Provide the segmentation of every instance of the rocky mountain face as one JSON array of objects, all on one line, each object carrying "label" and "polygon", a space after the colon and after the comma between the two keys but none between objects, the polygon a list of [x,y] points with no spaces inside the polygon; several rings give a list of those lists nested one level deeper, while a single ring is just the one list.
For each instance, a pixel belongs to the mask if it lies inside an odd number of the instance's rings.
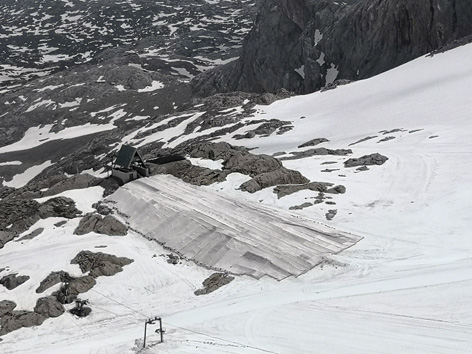
[{"label": "rocky mountain face", "polygon": [[337,79],[357,80],[370,77],[404,63],[472,33],[472,1],[465,0],[362,0],[346,3],[324,0],[267,0],[263,4],[254,26],[245,41],[240,59],[225,66],[211,70],[194,79],[194,91],[202,95],[238,90],[254,92],[272,92],[280,88],[299,93],[313,92],[333,83]]}]

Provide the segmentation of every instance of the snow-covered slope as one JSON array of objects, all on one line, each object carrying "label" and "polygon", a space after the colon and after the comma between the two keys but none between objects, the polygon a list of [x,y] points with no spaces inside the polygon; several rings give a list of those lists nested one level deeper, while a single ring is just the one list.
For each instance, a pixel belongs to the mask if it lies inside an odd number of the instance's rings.
[{"label": "snow-covered slope", "polygon": [[[12,271],[39,275],[21,286],[34,289],[45,274],[63,267],[75,274],[79,270],[66,262],[80,250],[106,246],[105,251],[136,260],[115,277],[99,278],[95,288],[82,296],[90,300],[93,311],[89,318],[77,319],[69,314],[47,321],[40,327],[18,330],[2,337],[0,347],[4,353],[139,353],[145,317],[162,316],[166,328],[165,343],[157,344],[160,335],[149,329],[148,346],[142,353],[368,353],[468,353],[472,343],[472,309],[469,305],[472,290],[471,185],[469,176],[472,169],[471,115],[472,79],[472,46],[468,45],[431,57],[424,57],[371,79],[350,84],[333,90],[279,101],[269,106],[258,106],[255,118],[275,118],[293,121],[294,129],[284,134],[236,141],[263,153],[284,152],[287,158],[292,152],[307,150],[297,146],[314,138],[327,138],[326,148],[352,148],[354,157],[378,152],[390,158],[382,165],[363,171],[344,167],[345,156],[315,156],[283,162],[286,167],[299,170],[312,181],[320,180],[346,185],[347,193],[334,196],[331,204],[314,204],[298,212],[300,216],[322,221],[327,209],[337,209],[336,217],[326,223],[333,227],[365,238],[340,254],[326,257],[321,265],[298,277],[290,277],[279,282],[266,276],[258,280],[243,275],[211,294],[197,297],[192,293],[211,272],[192,263],[170,265],[158,254],[165,253],[162,247],[132,232],[121,238],[96,235],[70,236],[77,220],[69,221],[63,232],[42,221],[46,231],[32,240],[8,243],[2,251],[1,261]],[[225,182],[199,188],[229,193],[235,201],[248,199],[284,209],[315,197],[315,192],[303,191],[278,199],[270,188],[251,194],[234,189],[240,176],[232,173]],[[24,309],[31,309],[35,298],[23,300],[20,286],[12,293],[0,287],[0,297],[16,301]],[[234,134],[244,134],[250,128],[244,127],[219,139],[232,142]],[[168,143],[171,137],[165,131],[155,132],[154,138]],[[325,172],[326,164],[337,171]],[[372,135],[377,137],[351,145]],[[51,262],[55,256],[60,265]],[[152,198],[160,198],[157,190]],[[202,134],[195,130],[192,137]]]}]

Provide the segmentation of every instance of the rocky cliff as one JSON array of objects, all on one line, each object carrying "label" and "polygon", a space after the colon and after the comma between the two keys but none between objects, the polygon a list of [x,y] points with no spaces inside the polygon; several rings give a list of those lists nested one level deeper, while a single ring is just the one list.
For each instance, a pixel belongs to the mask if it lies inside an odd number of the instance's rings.
[{"label": "rocky cliff", "polygon": [[266,0],[262,5],[254,26],[245,41],[239,60],[205,73],[193,80],[194,90],[201,95],[237,90],[257,92],[271,92],[283,88],[299,93],[306,93],[318,90],[337,79],[360,80],[390,69],[472,33],[472,2],[468,0],[361,0],[344,3],[326,0]]}]

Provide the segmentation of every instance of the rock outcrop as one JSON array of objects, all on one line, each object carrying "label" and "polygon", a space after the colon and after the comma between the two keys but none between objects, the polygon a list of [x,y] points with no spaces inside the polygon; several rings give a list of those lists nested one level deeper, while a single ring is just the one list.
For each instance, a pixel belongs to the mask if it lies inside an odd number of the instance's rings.
[{"label": "rock outcrop", "polygon": [[55,296],[49,296],[47,297],[39,298],[33,311],[47,318],[52,317],[52,318],[61,316],[65,311],[64,306],[59,302]]},{"label": "rock outcrop", "polygon": [[96,281],[94,277],[90,275],[88,275],[78,278],[74,278],[70,281],[66,283],[57,291],[52,294],[61,304],[67,304],[71,303],[76,300],[77,296],[81,293],[85,293],[91,289],[96,285]]},{"label": "rock outcrop", "polygon": [[122,223],[112,216],[108,215],[102,218],[102,215],[89,213],[84,216],[79,223],[78,227],[75,229],[74,234],[79,235],[83,235],[88,233],[93,232],[100,234],[105,234],[111,236],[125,236],[127,233],[127,226]]},{"label": "rock outcrop", "polygon": [[39,214],[40,218],[45,219],[49,217],[62,217],[70,219],[74,218],[83,213],[75,207],[75,201],[69,198],[63,197],[55,197],[43,203],[39,208]]},{"label": "rock outcrop", "polygon": [[42,324],[46,318],[43,316],[35,312],[25,311],[13,311],[1,317],[0,322],[0,335],[4,335],[18,329],[25,327],[30,327],[37,326]]},{"label": "rock outcrop", "polygon": [[352,149],[337,149],[317,148],[313,148],[315,149],[310,149],[303,151],[297,151],[291,152],[292,156],[289,156],[281,157],[280,160],[293,160],[305,158],[313,156],[327,155],[340,156],[344,156],[352,153]]},{"label": "rock outcrop", "polygon": [[234,278],[234,277],[229,275],[225,273],[215,273],[203,281],[203,288],[195,291],[194,294],[198,296],[199,295],[203,295],[208,294],[218,289],[223,286],[228,284],[235,279]]},{"label": "rock outcrop", "polygon": [[57,217],[74,218],[82,212],[75,207],[75,203],[72,199],[64,197],[55,197],[41,204],[34,200],[16,199],[8,199],[0,201],[0,231],[0,248],[17,236],[28,229],[39,220],[51,217]]},{"label": "rock outcrop", "polygon": [[40,286],[36,289],[36,293],[41,293],[53,286],[59,283],[64,282],[69,282],[75,279],[66,272],[62,271],[57,271],[59,272],[51,272],[45,279],[41,281]]},{"label": "rock outcrop", "polygon": [[3,300],[1,301],[0,302],[0,318],[7,314],[12,312],[15,308],[18,305],[12,301],[7,300]]},{"label": "rock outcrop", "polygon": [[354,167],[358,166],[375,165],[381,165],[387,161],[388,159],[389,158],[378,153],[373,153],[375,154],[366,155],[359,158],[352,158],[345,161],[344,164],[345,167]]},{"label": "rock outcrop", "polygon": [[29,277],[31,276],[22,275],[24,276],[19,276],[15,273],[16,274],[12,274],[2,277],[0,280],[0,285],[2,285],[9,290],[12,290],[24,283],[31,278]]},{"label": "rock outcrop", "polygon": [[241,190],[246,191],[250,193],[254,193],[264,188],[265,188],[281,184],[291,185],[292,184],[300,184],[307,183],[310,181],[305,177],[298,171],[290,170],[282,167],[272,171],[262,173],[257,175],[249,181],[243,183],[240,187]]},{"label": "rock outcrop", "polygon": [[161,165],[151,165],[151,174],[170,174],[188,183],[195,185],[208,185],[225,180],[228,172],[212,170],[212,169],[192,165],[190,161],[184,160],[180,160]]},{"label": "rock outcrop", "polygon": [[101,276],[111,276],[123,270],[123,266],[130,264],[134,261],[125,257],[119,257],[112,255],[106,254],[101,252],[95,253],[88,251],[81,251],[71,262],[71,264],[78,264],[80,268],[83,273],[89,272],[89,276],[96,278],[96,277]]},{"label": "rock outcrop", "polygon": [[415,0],[367,0],[351,1],[352,5],[331,0],[268,0],[263,3],[253,28],[245,40],[239,60],[206,72],[193,80],[194,91],[202,95],[209,95],[215,92],[243,91],[252,92],[272,92],[280,88],[299,93],[313,92],[331,84],[337,79],[358,80],[373,76],[432,51],[448,43],[472,33],[472,2],[468,0]]},{"label": "rock outcrop", "polygon": [[328,191],[328,187],[332,186],[332,183],[322,182],[313,182],[309,183],[302,184],[286,185],[281,185],[274,188],[274,193],[276,193],[279,200],[281,198],[303,190],[310,190],[319,192],[323,193]]}]

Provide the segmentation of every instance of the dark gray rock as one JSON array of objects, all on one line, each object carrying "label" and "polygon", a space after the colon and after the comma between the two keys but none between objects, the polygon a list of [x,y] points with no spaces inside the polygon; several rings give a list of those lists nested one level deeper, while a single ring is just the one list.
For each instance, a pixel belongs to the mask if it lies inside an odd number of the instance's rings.
[{"label": "dark gray rock", "polygon": [[254,155],[247,153],[235,152],[229,159],[224,162],[224,169],[228,170],[232,172],[236,172],[248,175],[252,177],[269,172],[281,169],[282,165],[280,161],[268,155]]},{"label": "dark gray rock", "polygon": [[74,302],[77,298],[80,293],[84,293],[90,290],[96,285],[96,281],[94,277],[90,275],[88,275],[78,278],[74,278],[69,282],[65,283],[60,289],[52,294],[61,304],[68,304]]},{"label": "dark gray rock", "polygon": [[316,138],[309,141],[298,146],[298,148],[301,148],[313,146],[320,144],[324,142],[329,142],[329,140],[325,138]]},{"label": "dark gray rock", "polygon": [[250,180],[243,183],[240,187],[241,190],[246,191],[250,193],[254,193],[264,188],[265,188],[282,184],[302,184],[310,182],[307,178],[302,175],[299,171],[289,170],[283,167],[273,171],[267,172],[257,175]]},{"label": "dark gray rock", "polygon": [[287,90],[283,88],[276,90],[275,93],[264,93],[258,96],[254,101],[258,104],[265,105],[269,105],[278,100],[284,99],[292,96],[296,94]]},{"label": "dark gray rock", "polygon": [[15,302],[7,300],[3,300],[1,301],[0,302],[0,318],[7,314],[11,313],[15,308],[17,306]]},{"label": "dark gray rock", "polygon": [[311,182],[306,184],[294,185],[281,185],[274,188],[274,193],[276,193],[278,198],[279,199],[285,196],[298,192],[302,190],[309,190],[321,192],[326,192],[331,185],[332,187],[332,183],[322,182]]},{"label": "dark gray rock", "polygon": [[195,185],[209,185],[218,182],[224,181],[229,172],[209,169],[204,167],[192,165],[190,161],[186,160],[182,160],[160,165],[150,165],[152,175],[159,174],[170,174],[188,183]]},{"label": "dark gray rock", "polygon": [[346,187],[342,185],[337,185],[337,186],[330,188],[326,190],[326,193],[337,194],[344,194],[346,191]]},{"label": "dark gray rock", "polygon": [[229,275],[225,273],[215,273],[203,281],[203,288],[195,291],[195,295],[203,295],[208,294],[218,289],[234,280],[234,277]]},{"label": "dark gray rock", "polygon": [[381,165],[387,161],[388,159],[387,157],[382,155],[378,153],[373,153],[375,154],[366,155],[359,158],[352,158],[345,161],[344,164],[345,167],[353,167],[365,165]]},{"label": "dark gray rock", "polygon": [[175,265],[179,263],[180,261],[180,257],[177,255],[171,254],[167,254],[167,263]]},{"label": "dark gray rock", "polygon": [[237,140],[244,139],[253,138],[257,136],[267,137],[278,130],[277,134],[281,135],[280,134],[281,131],[286,132],[293,129],[291,122],[285,121],[281,121],[273,119],[274,120],[266,121],[254,130],[251,130],[242,135],[238,134],[232,137]]},{"label": "dark gray rock", "polygon": [[[325,214],[325,216],[327,220],[331,220],[336,216],[337,212],[337,210],[335,209],[331,210],[327,210],[329,211]],[[327,202],[326,202],[327,204],[329,203]]]},{"label": "dark gray rock", "polygon": [[15,274],[11,274],[3,277],[0,279],[0,285],[2,285],[9,290],[15,289],[17,287],[29,280],[31,278],[28,276],[19,276],[18,277],[16,273]]},{"label": "dark gray rock", "polygon": [[40,219],[38,211],[41,204],[33,200],[15,200],[4,200],[0,201],[0,210],[2,211],[0,214],[0,247],[3,247],[4,244],[12,239],[17,235],[27,230]]},{"label": "dark gray rock", "polygon": [[329,172],[339,171],[339,169],[325,169],[320,171],[320,172],[331,173]]},{"label": "dark gray rock", "polygon": [[97,214],[88,213],[83,217],[79,223],[78,227],[75,229],[74,234],[79,235],[83,235],[88,233],[93,232],[100,234],[105,234],[111,236],[123,236],[127,234],[127,226],[122,223],[112,216],[107,214],[103,219],[101,215]]},{"label": "dark gray rock", "polygon": [[101,202],[97,202],[92,205],[92,207],[96,209],[99,214],[104,216],[112,214],[112,211],[109,206]]},{"label": "dark gray rock", "polygon": [[313,156],[325,155],[344,156],[352,153],[352,149],[336,149],[318,148],[314,148],[316,149],[311,149],[299,152],[298,151],[292,152],[291,151],[292,156],[281,157],[280,160],[293,160],[305,158]]},{"label": "dark gray rock", "polygon": [[128,230],[127,226],[122,223],[112,216],[108,215],[101,220],[97,222],[96,227],[96,232],[100,234],[104,234],[112,236],[125,236]]},{"label": "dark gray rock", "polygon": [[215,143],[204,142],[199,144],[193,144],[179,151],[182,155],[188,155],[194,158],[202,158],[214,160],[221,160],[225,161],[237,153],[246,154],[248,153],[247,149],[243,147],[236,147],[229,144],[225,142],[221,142]]},{"label": "dark gray rock", "polygon": [[469,35],[462,38],[456,39],[453,41],[443,46],[442,46],[436,50],[432,51],[429,55],[429,56],[433,56],[437,54],[443,53],[445,52],[456,48],[467,44],[472,43],[472,35]]},{"label": "dark gray rock", "polygon": [[289,207],[289,210],[301,210],[314,205],[312,204],[314,203],[306,202],[305,203],[298,205]]},{"label": "dark gray rock", "polygon": [[39,298],[33,311],[47,318],[53,317],[58,317],[65,312],[64,306],[59,302],[55,296],[49,296],[47,297]]},{"label": "dark gray rock", "polygon": [[44,230],[44,228],[40,228],[36,229],[30,233],[18,239],[17,242],[22,242],[20,241],[28,240],[32,239],[41,234]]},{"label": "dark gray rock", "polygon": [[83,273],[89,272],[89,275],[93,277],[104,276],[111,276],[123,270],[122,267],[129,264],[134,261],[125,257],[119,257],[112,255],[106,254],[101,252],[95,253],[88,251],[81,251],[71,262],[71,264],[78,264],[80,268]]},{"label": "dark gray rock", "polygon": [[6,243],[14,239],[17,235],[17,233],[16,232],[6,231],[0,230],[0,249],[3,248]]},{"label": "dark gray rock", "polygon": [[396,137],[392,136],[388,136],[384,138],[379,140],[377,143],[385,142],[391,140],[396,139]]},{"label": "dark gray rock", "polygon": [[63,197],[55,197],[45,202],[40,206],[38,211],[40,217],[44,219],[50,217],[64,217],[70,219],[74,218],[83,213],[75,207],[75,201],[69,198]]},{"label": "dark gray rock", "polygon": [[79,174],[69,177],[62,175],[54,175],[32,181],[25,186],[17,189],[8,195],[8,198],[15,198],[26,199],[39,198],[51,196],[61,193],[68,190],[77,189],[82,189],[98,185],[102,180],[99,178],[94,177],[88,174]]},{"label": "dark gray rock", "polygon": [[101,216],[97,214],[88,213],[80,220],[79,224],[76,229],[75,228],[74,234],[78,235],[82,235],[90,233],[95,231],[97,222],[103,219],[102,218]]},{"label": "dark gray rock", "polygon": [[367,141],[371,139],[377,138],[377,136],[370,136],[363,138],[353,143],[349,144],[349,146],[351,146],[361,143],[365,141]]},{"label": "dark gray rock", "polygon": [[45,279],[41,281],[40,286],[36,289],[36,293],[41,293],[53,286],[59,283],[64,282],[64,283],[72,281],[74,278],[71,276],[66,272],[62,271],[57,271],[59,272],[51,272]]},{"label": "dark gray rock", "polygon": [[339,79],[337,80],[336,80],[332,83],[327,83],[326,86],[322,87],[320,91],[323,92],[337,88],[339,86],[347,85],[348,84],[352,82],[349,80],[343,79]]},{"label": "dark gray rock", "polygon": [[25,327],[31,327],[38,326],[42,324],[46,318],[38,313],[27,311],[12,311],[12,312],[3,316],[0,321],[0,335],[4,335],[18,329]]}]

